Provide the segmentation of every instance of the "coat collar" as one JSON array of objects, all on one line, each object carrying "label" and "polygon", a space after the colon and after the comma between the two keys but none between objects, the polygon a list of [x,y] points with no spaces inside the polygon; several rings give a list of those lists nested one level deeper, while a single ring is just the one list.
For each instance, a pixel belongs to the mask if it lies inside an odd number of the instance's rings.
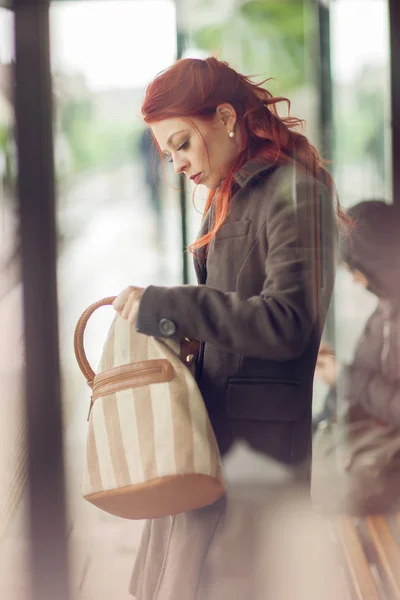
[{"label": "coat collar", "polygon": [[276,166],[263,160],[259,158],[255,158],[251,159],[244,165],[235,173],[234,178],[236,182],[241,188],[245,187],[250,180],[262,172],[269,170]]}]

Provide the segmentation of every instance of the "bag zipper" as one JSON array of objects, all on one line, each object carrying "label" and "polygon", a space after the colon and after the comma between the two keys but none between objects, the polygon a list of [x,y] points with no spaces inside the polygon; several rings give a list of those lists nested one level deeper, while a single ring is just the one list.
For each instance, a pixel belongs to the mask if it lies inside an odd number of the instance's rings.
[{"label": "bag zipper", "polygon": [[109,376],[94,384],[92,389],[92,393],[87,420],[89,421],[90,414],[94,404],[93,396],[96,390],[108,384],[112,383],[116,381],[122,381],[130,379],[135,376],[139,376],[145,373],[162,373],[163,369],[162,367],[150,367],[142,369],[133,372],[127,372],[127,373]]},{"label": "bag zipper", "polygon": [[128,379],[137,375],[140,375],[144,373],[158,373],[163,371],[162,367],[150,367],[141,369],[134,372],[130,372],[122,374],[114,375],[105,378],[100,381],[95,383],[93,387],[93,391],[104,385],[117,381]]}]

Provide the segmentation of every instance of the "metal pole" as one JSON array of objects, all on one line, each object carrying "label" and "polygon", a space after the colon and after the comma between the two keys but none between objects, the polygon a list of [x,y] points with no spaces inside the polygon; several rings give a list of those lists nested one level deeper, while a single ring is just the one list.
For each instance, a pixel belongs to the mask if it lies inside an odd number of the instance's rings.
[{"label": "metal pole", "polygon": [[330,33],[330,16],[329,7],[319,1],[318,8],[319,36],[320,68],[320,100],[319,104],[320,108],[321,150],[323,157],[328,160],[332,160],[333,150],[333,91],[331,69],[331,61],[330,50],[331,46]]},{"label": "metal pole", "polygon": [[390,64],[391,86],[391,110],[392,140],[392,191],[393,203],[400,203],[400,170],[398,166],[400,158],[400,76],[399,68],[400,50],[400,4],[399,0],[389,0],[389,16],[390,38]]},{"label": "metal pole", "polygon": [[[320,58],[319,65],[319,115],[320,137],[320,148],[322,156],[327,160],[331,161],[334,155],[333,116],[333,89],[331,67],[331,56],[330,52],[331,48],[330,31],[330,12],[329,5],[325,1],[319,0],[318,5],[317,17],[318,21],[318,34],[319,54]],[[334,347],[336,334],[335,298],[333,297],[331,301],[330,308],[327,315],[324,336],[326,341]],[[331,170],[329,163],[327,167]]]},{"label": "metal pole", "polygon": [[25,350],[26,364],[25,387],[26,412],[28,428],[29,505],[31,545],[31,596],[33,600],[69,600],[66,534],[59,361],[56,277],[56,241],[52,119],[52,89],[49,50],[49,0],[14,0],[16,59],[15,72],[16,82],[15,99],[18,158],[18,189],[20,214],[22,270],[24,298]]},{"label": "metal pole", "polygon": [[[187,211],[187,204],[186,183],[184,177],[179,177],[179,198],[180,204],[181,224],[182,258],[182,280],[184,284],[189,283],[189,253],[187,252],[188,242]],[[181,12],[183,9],[179,0],[175,1],[176,6],[177,20],[177,59],[181,59],[185,48],[185,33],[182,25]]]}]

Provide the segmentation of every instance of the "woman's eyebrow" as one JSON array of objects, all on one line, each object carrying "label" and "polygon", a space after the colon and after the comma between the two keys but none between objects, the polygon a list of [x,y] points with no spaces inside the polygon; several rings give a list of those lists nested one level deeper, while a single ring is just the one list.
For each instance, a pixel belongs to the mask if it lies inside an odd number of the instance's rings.
[{"label": "woman's eyebrow", "polygon": [[173,137],[181,133],[183,133],[187,130],[182,130],[175,132],[171,134],[168,138],[166,142],[166,145],[169,146],[171,145],[171,140],[172,142]]}]

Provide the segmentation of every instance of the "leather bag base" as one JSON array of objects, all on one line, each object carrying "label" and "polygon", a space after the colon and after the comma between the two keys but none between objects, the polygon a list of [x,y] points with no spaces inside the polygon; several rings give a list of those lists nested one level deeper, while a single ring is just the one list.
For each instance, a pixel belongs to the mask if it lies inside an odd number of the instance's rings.
[{"label": "leather bag base", "polygon": [[222,497],[225,491],[223,481],[211,476],[200,474],[187,474],[162,477],[141,484],[137,484],[85,496],[85,499],[99,508],[111,514],[124,518],[134,520],[158,518],[193,510],[212,504]]}]

